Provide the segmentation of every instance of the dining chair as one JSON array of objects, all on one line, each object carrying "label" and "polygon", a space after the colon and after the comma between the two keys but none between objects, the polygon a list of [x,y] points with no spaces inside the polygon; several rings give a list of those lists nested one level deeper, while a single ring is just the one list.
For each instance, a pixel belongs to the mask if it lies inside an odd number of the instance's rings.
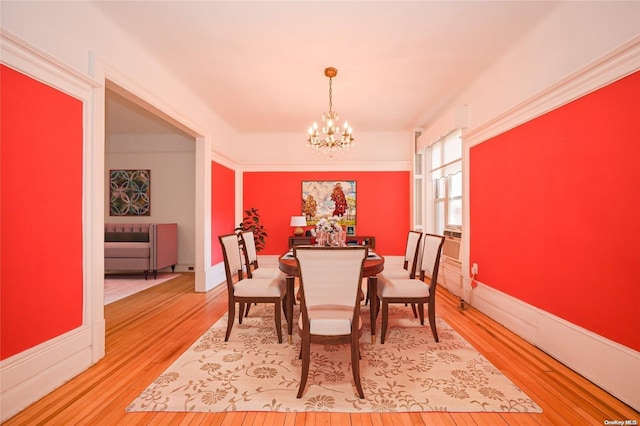
[{"label": "dining chair", "polygon": [[[379,280],[402,278],[415,278],[417,264],[418,262],[419,250],[422,234],[421,232],[410,230],[407,237],[404,259],[402,264],[386,262],[383,272],[377,275]],[[369,295],[367,291],[365,303],[366,305],[369,300]]]},{"label": "dining chair", "polygon": [[360,314],[360,288],[365,260],[369,249],[363,246],[327,247],[298,246],[293,249],[300,273],[300,314],[298,325],[302,341],[301,345],[302,373],[297,398],[301,398],[308,378],[310,363],[311,343],[330,344],[341,344],[350,343],[353,378],[359,397],[364,398],[360,377],[359,361],[360,357],[359,339],[362,332],[362,322]]},{"label": "dining chair", "polygon": [[248,278],[284,278],[284,274],[276,267],[259,267],[257,253],[253,231],[243,231],[239,233],[239,237],[241,245]]},{"label": "dining chair", "polygon": [[[424,303],[428,304],[428,319],[435,341],[439,342],[435,321],[435,307],[437,280],[442,247],[444,242],[444,236],[429,234],[424,234],[423,239],[419,278],[399,278],[378,280],[378,312],[381,304],[382,318],[381,343],[384,344],[389,319],[388,310],[388,305],[394,303],[417,304],[420,321],[420,325],[424,325]],[[429,282],[425,282],[427,278]]]},{"label": "dining chair", "polygon": [[[281,313],[283,306],[283,300],[286,294],[286,284],[284,279],[274,278],[243,278],[241,257],[238,236],[234,234],[219,236],[219,240],[223,253],[228,294],[228,320],[225,341],[228,341],[233,325],[235,317],[235,304],[239,303],[239,321],[241,325],[245,304],[256,303],[275,303],[275,322],[278,342],[282,344]],[[238,280],[234,283],[234,276],[238,276]]]},{"label": "dining chair", "polygon": [[[251,279],[256,278],[276,278],[284,281],[286,278],[285,274],[276,267],[259,267],[254,235],[253,231],[243,231],[238,233],[238,237],[240,242],[242,255],[244,260],[244,264],[246,269],[247,277]],[[244,316],[248,317],[251,304],[247,304]]]}]

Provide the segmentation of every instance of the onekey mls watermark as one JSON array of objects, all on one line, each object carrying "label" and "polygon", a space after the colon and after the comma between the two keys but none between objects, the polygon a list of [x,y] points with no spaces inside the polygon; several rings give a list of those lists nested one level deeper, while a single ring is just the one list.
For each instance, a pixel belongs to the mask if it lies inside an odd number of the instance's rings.
[{"label": "onekey mls watermark", "polygon": [[605,425],[618,426],[628,426],[626,425],[633,426],[637,426],[639,421],[635,420],[628,419],[626,420],[604,420],[603,424]]}]

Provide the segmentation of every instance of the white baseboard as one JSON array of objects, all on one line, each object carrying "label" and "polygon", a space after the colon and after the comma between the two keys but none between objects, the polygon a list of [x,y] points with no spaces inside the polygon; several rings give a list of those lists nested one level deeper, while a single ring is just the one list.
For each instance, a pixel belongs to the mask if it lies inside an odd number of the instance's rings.
[{"label": "white baseboard", "polygon": [[206,289],[196,289],[196,291],[200,291],[205,292],[209,291],[218,286],[226,282],[226,275],[225,271],[224,262],[222,262],[212,266],[207,272],[206,279]]},{"label": "white baseboard", "polygon": [[[192,264],[181,264],[179,263],[175,265],[175,271],[176,273],[183,272],[194,272],[196,267]],[[168,267],[163,269],[162,268],[162,272],[171,272],[171,267]],[[194,269],[189,269],[189,268],[193,268]]]},{"label": "white baseboard", "polygon": [[477,309],[605,390],[617,398],[636,409],[640,409],[640,384],[637,373],[640,369],[640,352],[619,344],[512,297],[478,282],[478,287],[468,292],[467,302]]},{"label": "white baseboard", "polygon": [[0,422],[5,421],[82,372],[89,368],[92,364],[91,338],[92,334],[90,327],[81,327],[0,362],[0,417]]}]

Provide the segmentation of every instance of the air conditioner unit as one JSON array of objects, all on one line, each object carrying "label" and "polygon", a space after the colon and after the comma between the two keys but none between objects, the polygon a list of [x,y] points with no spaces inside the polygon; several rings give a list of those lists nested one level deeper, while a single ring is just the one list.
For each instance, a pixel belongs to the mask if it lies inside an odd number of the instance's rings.
[{"label": "air conditioner unit", "polygon": [[447,260],[451,260],[462,264],[462,250],[461,243],[462,233],[461,229],[453,228],[449,228],[444,230],[443,235],[444,233],[445,238],[442,255]]},{"label": "air conditioner unit", "polygon": [[441,267],[440,272],[442,275],[442,279],[439,278],[439,283],[452,293],[461,299],[461,307],[465,304],[462,300],[463,294],[462,259],[462,248],[461,246],[462,232],[460,228],[446,228],[443,232],[445,239],[443,246]]}]

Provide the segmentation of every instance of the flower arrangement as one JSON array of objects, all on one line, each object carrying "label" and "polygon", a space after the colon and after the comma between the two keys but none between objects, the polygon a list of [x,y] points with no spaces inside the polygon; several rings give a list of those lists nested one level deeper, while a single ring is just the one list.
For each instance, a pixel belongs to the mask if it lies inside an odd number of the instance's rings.
[{"label": "flower arrangement", "polygon": [[316,228],[316,233],[321,233],[321,232],[330,234],[337,233],[341,232],[343,230],[339,222],[340,219],[335,216],[330,218],[323,218],[317,223]]},{"label": "flower arrangement", "polygon": [[339,224],[340,218],[335,216],[330,218],[322,218],[316,225],[316,240],[318,245],[323,246],[343,246],[344,244],[343,238],[344,234],[343,227]]}]

